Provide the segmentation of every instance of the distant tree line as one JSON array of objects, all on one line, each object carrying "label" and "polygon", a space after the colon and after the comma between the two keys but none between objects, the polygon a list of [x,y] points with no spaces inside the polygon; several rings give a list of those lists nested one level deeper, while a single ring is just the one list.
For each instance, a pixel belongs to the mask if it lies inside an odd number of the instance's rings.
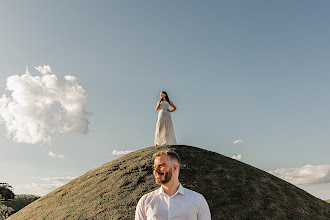
[{"label": "distant tree line", "polygon": [[7,183],[0,183],[0,198],[6,200],[4,201],[8,201],[8,199],[13,199],[15,198],[15,194],[13,192],[13,187],[11,186]]}]

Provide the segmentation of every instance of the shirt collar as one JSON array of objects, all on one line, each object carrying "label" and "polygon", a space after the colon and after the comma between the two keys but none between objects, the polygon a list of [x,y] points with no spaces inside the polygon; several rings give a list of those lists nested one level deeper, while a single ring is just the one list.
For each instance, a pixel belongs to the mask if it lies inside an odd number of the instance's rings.
[{"label": "shirt collar", "polygon": [[[178,193],[182,194],[182,195],[186,194],[184,192],[184,188],[181,184],[181,182],[177,191],[174,195]],[[162,194],[167,195],[164,191],[162,187],[162,185],[158,190],[157,195],[158,195]]]},{"label": "shirt collar", "polygon": [[180,182],[180,185],[178,189],[178,192],[183,195],[186,194],[184,192],[184,188],[181,184]]}]

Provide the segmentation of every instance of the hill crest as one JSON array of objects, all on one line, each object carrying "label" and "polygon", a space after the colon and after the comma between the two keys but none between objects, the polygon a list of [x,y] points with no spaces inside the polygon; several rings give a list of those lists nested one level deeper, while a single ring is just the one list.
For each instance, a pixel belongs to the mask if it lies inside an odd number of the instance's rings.
[{"label": "hill crest", "polygon": [[132,152],[107,163],[86,173],[40,198],[13,215],[9,219],[53,218],[62,219],[66,218],[81,219],[134,219],[135,207],[141,196],[158,188],[152,173],[153,167],[153,153],[162,150],[171,150],[177,152],[182,160],[182,168],[180,172],[180,181],[183,186],[203,194],[210,207],[212,219],[257,219],[261,216],[265,219],[330,219],[330,204],[313,196],[305,191],[267,172],[221,154],[196,147],[184,145],[168,145],[166,146],[153,146]]}]

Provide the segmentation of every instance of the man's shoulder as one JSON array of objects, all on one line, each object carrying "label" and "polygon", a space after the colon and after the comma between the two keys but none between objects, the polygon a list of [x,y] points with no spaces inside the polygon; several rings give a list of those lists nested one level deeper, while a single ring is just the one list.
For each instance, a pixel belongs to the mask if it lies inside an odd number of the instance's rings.
[{"label": "man's shoulder", "polygon": [[191,189],[184,187],[185,193],[187,193],[191,195],[198,196],[198,197],[203,196],[202,194]]},{"label": "man's shoulder", "polygon": [[190,197],[191,199],[200,201],[205,200],[205,198],[202,194],[191,189],[187,188],[184,187],[185,193],[188,196],[186,197]]},{"label": "man's shoulder", "polygon": [[159,188],[143,195],[140,199],[141,200],[146,200],[146,199],[154,197],[154,194],[155,196],[158,192]]}]

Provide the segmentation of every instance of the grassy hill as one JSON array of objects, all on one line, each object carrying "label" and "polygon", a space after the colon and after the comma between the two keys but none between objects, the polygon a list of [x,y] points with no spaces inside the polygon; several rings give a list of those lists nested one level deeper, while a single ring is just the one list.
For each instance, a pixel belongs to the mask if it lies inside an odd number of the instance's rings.
[{"label": "grassy hill", "polygon": [[210,207],[213,220],[224,219],[330,219],[330,204],[285,181],[257,168],[220,154],[195,147],[182,145],[174,146],[154,146],[142,149],[125,155],[90,171],[51,192],[35,201],[8,218],[9,220],[20,219],[121,219],[125,220],[133,219],[136,205],[141,196],[159,187],[155,182],[152,172],[153,166],[152,154],[160,150],[168,149],[177,152],[182,159],[183,166],[180,172],[180,181],[182,185],[203,194],[208,202]]}]

